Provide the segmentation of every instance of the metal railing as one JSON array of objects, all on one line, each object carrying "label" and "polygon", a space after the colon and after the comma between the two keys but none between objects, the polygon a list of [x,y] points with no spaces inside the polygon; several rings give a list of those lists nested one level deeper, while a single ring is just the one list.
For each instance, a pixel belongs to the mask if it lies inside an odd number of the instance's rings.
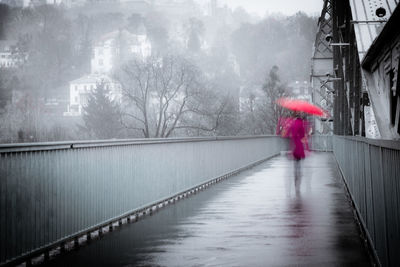
[{"label": "metal railing", "polygon": [[310,149],[314,151],[318,151],[331,152],[333,149],[333,136],[331,135],[312,135],[309,139],[309,143]]},{"label": "metal railing", "polygon": [[276,136],[260,136],[256,137],[162,139],[127,140],[84,142],[68,142],[0,145],[0,264],[17,263],[65,241],[117,221],[124,217],[129,219],[130,215],[177,195],[205,184],[214,179],[218,179],[253,164],[273,156],[286,148],[286,141]]},{"label": "metal railing", "polygon": [[377,259],[382,266],[400,266],[400,255],[399,251],[400,245],[400,141],[375,140],[358,137],[348,137],[334,136],[333,150],[351,196],[361,222]]}]

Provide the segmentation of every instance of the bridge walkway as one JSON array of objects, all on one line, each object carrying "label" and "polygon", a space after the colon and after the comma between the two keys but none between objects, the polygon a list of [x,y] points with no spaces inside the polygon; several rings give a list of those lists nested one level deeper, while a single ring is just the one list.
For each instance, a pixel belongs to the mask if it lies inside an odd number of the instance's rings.
[{"label": "bridge walkway", "polygon": [[295,184],[294,162],[283,155],[276,157],[213,186],[208,189],[160,210],[156,213],[133,224],[125,225],[76,251],[70,251],[48,262],[48,266],[370,266],[370,259],[362,240],[334,158],[332,153],[314,152],[302,163],[298,187]]}]

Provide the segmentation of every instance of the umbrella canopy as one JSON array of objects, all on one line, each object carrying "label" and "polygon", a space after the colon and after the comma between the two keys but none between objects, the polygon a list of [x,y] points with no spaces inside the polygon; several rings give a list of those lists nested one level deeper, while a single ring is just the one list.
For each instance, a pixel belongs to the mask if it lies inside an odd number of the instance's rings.
[{"label": "umbrella canopy", "polygon": [[276,101],[276,103],[285,108],[289,109],[293,111],[308,113],[308,114],[320,116],[325,116],[327,115],[322,109],[315,105],[303,100],[286,98],[281,98]]}]

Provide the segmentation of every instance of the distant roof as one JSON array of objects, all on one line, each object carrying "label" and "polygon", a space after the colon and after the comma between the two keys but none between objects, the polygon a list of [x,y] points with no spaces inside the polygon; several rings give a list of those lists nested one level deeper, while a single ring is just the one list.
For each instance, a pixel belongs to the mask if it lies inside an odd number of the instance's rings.
[{"label": "distant roof", "polygon": [[97,74],[88,74],[90,75],[85,75],[77,79],[70,81],[70,84],[82,84],[93,83],[97,83],[101,81],[101,80],[110,81],[111,81],[111,78],[105,75]]},{"label": "distant roof", "polygon": [[110,40],[114,40],[118,38],[120,38],[126,41],[131,42],[139,42],[139,38],[141,37],[145,37],[147,35],[140,35],[134,34],[124,29],[122,30],[118,30],[102,35],[98,41],[99,42],[104,42]]},{"label": "distant roof", "polygon": [[[368,0],[350,0],[352,15],[357,42],[357,46],[359,54],[359,60],[361,61],[375,39],[378,35],[382,29],[385,23],[391,16],[398,3],[398,0],[374,0],[376,1]],[[378,8],[383,8],[386,13],[383,17],[378,17],[376,13]]]}]

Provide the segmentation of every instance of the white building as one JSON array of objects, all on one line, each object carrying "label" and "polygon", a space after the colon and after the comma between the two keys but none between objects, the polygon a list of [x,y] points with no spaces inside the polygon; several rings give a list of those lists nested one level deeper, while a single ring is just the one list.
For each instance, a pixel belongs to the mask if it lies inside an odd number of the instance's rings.
[{"label": "white building", "polygon": [[125,30],[119,30],[107,34],[101,37],[94,47],[91,62],[91,73],[106,74],[111,72],[117,65],[122,63],[122,62],[134,57],[138,57],[142,59],[145,59],[151,55],[151,44],[146,35],[144,34],[133,34]]},{"label": "white building", "polygon": [[121,85],[107,76],[111,73],[115,67],[127,60],[134,57],[138,57],[144,60],[151,55],[151,44],[146,35],[144,34],[132,34],[125,30],[120,30],[109,33],[101,37],[99,41],[97,41],[92,52],[91,67],[91,74],[83,76],[70,82],[69,86],[70,96],[70,103],[67,112],[64,113],[65,116],[80,116],[82,113],[82,108],[86,105],[89,94],[91,91],[95,90],[97,84],[98,84],[102,81],[106,82],[109,90],[109,96],[112,100],[121,101],[122,94],[121,91]]},{"label": "white building", "polygon": [[104,82],[108,91],[108,95],[111,100],[115,101],[120,102],[122,97],[121,85],[117,82],[105,75],[97,74],[90,74],[92,75],[87,75],[75,80],[71,81],[69,85],[70,97],[70,103],[68,106],[68,111],[64,112],[64,116],[80,116],[82,113],[82,109],[87,103],[89,94],[96,88],[99,83]]},{"label": "white building", "polygon": [[308,81],[295,81],[288,84],[289,93],[288,91],[288,93],[295,97],[295,98],[300,99],[307,101],[312,102],[312,91],[311,86]]},{"label": "white building", "polygon": [[16,67],[18,60],[13,54],[15,50],[15,41],[5,40],[0,40],[0,68],[11,68]]}]

